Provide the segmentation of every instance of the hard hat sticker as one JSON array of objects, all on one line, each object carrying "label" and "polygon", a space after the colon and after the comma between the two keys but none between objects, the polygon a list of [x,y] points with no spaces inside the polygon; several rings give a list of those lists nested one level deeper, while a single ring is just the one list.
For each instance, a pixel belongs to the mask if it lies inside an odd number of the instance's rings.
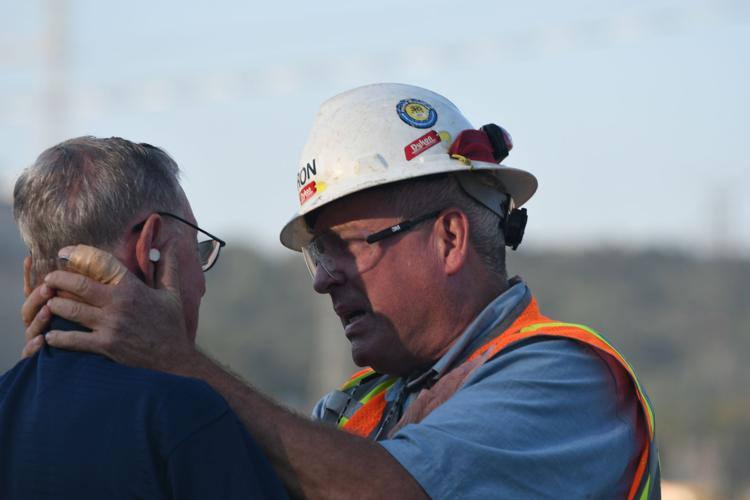
[{"label": "hard hat sticker", "polygon": [[433,126],[437,120],[437,111],[427,103],[417,99],[403,99],[398,104],[396,108],[399,116],[405,123],[416,128],[428,128]]},{"label": "hard hat sticker", "polygon": [[441,136],[433,130],[431,130],[426,134],[413,141],[404,148],[405,157],[407,161],[411,160],[433,146],[441,142]]},{"label": "hard hat sticker", "polygon": [[310,199],[313,195],[318,194],[322,192],[326,189],[327,185],[326,183],[319,181],[312,181],[301,188],[299,192],[299,197],[301,205]]},{"label": "hard hat sticker", "polygon": [[308,201],[312,196],[325,190],[326,184],[312,179],[317,173],[316,159],[313,160],[300,169],[297,174],[297,181],[300,203],[301,205]]}]

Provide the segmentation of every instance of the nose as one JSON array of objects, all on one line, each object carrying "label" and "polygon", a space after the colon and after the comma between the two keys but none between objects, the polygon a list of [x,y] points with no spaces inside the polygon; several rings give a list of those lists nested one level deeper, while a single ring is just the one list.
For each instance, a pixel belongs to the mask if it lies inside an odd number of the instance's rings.
[{"label": "nose", "polygon": [[316,292],[322,294],[328,293],[331,287],[337,285],[341,285],[345,280],[345,274],[339,271],[331,274],[321,265],[317,265],[313,278],[313,287]]}]

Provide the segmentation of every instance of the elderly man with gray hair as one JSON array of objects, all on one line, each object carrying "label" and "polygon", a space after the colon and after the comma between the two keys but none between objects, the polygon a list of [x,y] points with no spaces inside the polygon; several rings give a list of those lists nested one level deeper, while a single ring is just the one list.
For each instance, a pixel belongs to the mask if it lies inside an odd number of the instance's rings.
[{"label": "elderly man with gray hair", "polygon": [[[272,469],[222,397],[201,381],[114,363],[101,355],[45,347],[33,356],[23,360],[0,378],[0,499],[79,498],[277,498],[287,496]],[[198,228],[188,201],[178,182],[179,168],[166,152],[147,144],[138,144],[119,138],[78,137],[48,149],[19,177],[14,190],[14,214],[32,257],[27,269],[27,281],[34,285],[57,264],[58,249],[73,244],[95,245],[116,255],[129,271],[152,288],[161,281],[166,265],[177,265],[181,271],[181,317],[168,317],[163,320],[182,325],[191,344],[195,339],[200,301],[206,289],[203,273],[214,264],[223,241]],[[52,327],[58,330],[81,330],[80,326],[52,316]],[[114,283],[122,277],[121,273],[103,277]]]}]

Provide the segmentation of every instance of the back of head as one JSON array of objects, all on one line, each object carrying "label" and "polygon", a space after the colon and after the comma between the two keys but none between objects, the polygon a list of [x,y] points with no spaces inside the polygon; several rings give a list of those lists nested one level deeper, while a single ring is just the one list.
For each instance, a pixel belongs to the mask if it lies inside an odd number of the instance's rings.
[{"label": "back of head", "polygon": [[68,140],[46,150],[19,177],[14,188],[14,214],[23,238],[31,253],[34,264],[34,274],[38,276],[52,269],[59,249],[67,245],[86,244],[109,250],[113,249],[137,213],[144,210],[173,210],[181,205],[182,193],[179,183],[179,167],[165,151],[147,144],[139,144],[120,138],[98,138],[87,136]]}]

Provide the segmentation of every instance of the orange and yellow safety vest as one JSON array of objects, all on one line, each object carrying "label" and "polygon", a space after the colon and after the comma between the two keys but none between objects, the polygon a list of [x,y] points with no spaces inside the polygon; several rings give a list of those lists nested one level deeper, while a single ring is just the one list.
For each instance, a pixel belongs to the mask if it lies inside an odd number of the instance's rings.
[{"label": "orange and yellow safety vest", "polygon": [[[640,404],[646,424],[646,437],[627,499],[640,499],[658,498],[660,489],[659,457],[655,437],[655,426],[653,409],[631,366],[608,341],[591,329],[583,325],[553,321],[540,313],[536,300],[532,298],[529,304],[508,328],[500,332],[468,356],[460,365],[472,363],[477,366],[493,358],[512,345],[531,338],[563,338],[575,340],[591,347],[603,355],[604,360],[625,371]],[[336,423],[338,427],[354,434],[375,439],[387,418],[385,393],[399,378],[375,373],[370,367],[356,373],[334,394],[355,399],[354,404],[346,403],[347,410],[336,416]],[[429,409],[417,417],[411,416],[410,423],[417,423],[429,413]],[[459,389],[458,384],[447,397]]]}]

